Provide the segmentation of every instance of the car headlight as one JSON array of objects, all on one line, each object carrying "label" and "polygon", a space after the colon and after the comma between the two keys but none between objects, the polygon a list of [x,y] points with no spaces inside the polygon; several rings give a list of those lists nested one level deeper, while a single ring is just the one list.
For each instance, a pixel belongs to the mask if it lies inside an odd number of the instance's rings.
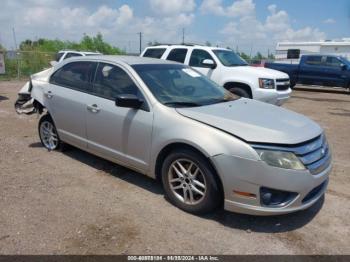
[{"label": "car headlight", "polygon": [[275,89],[275,83],[274,79],[271,79],[259,78],[259,84],[260,88],[265,89]]},{"label": "car headlight", "polygon": [[280,168],[298,170],[305,170],[305,166],[303,164],[295,154],[290,152],[277,151],[256,149],[257,152],[261,160],[267,163],[268,165]]}]

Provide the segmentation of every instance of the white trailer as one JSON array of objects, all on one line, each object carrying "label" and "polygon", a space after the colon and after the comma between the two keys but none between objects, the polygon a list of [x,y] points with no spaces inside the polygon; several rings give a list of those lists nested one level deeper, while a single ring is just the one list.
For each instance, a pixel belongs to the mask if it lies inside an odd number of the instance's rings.
[{"label": "white trailer", "polygon": [[343,56],[350,59],[350,38],[346,38],[340,41],[331,41],[309,42],[281,42],[277,43],[276,50],[276,56],[275,54],[276,61],[285,63],[287,62],[294,63],[298,63],[301,56],[309,54],[319,54],[338,55]]}]

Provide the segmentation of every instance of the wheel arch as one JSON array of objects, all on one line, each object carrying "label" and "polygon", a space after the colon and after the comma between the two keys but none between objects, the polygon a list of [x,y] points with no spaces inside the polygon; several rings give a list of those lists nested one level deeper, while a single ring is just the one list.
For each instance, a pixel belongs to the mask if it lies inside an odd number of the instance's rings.
[{"label": "wheel arch", "polygon": [[228,90],[234,87],[242,88],[243,90],[247,91],[251,98],[253,98],[253,94],[251,86],[249,84],[235,81],[230,81],[228,82],[227,82],[223,85],[226,90]]},{"label": "wheel arch", "polygon": [[45,106],[41,104],[38,100],[34,99],[33,103],[33,107],[36,109],[39,114],[42,114],[45,108]]},{"label": "wheel arch", "polygon": [[212,169],[216,181],[220,191],[222,195],[224,194],[222,181],[213,162],[211,161],[210,157],[201,150],[192,145],[182,142],[176,142],[169,144],[162,148],[162,149],[158,154],[155,162],[154,173],[155,179],[161,182],[162,176],[161,174],[162,164],[167,156],[173,151],[179,149],[185,149],[190,150],[200,155],[204,158],[208,160],[209,164]]}]

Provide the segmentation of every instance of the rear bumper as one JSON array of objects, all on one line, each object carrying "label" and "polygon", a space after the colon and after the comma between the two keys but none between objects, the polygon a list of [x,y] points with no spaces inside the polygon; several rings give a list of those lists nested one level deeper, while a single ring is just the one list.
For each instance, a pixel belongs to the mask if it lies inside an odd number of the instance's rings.
[{"label": "rear bumper", "polygon": [[[212,160],[219,174],[223,184],[225,198],[224,207],[228,211],[253,215],[258,215],[265,216],[286,214],[306,209],[314,204],[325,194],[328,183],[328,175],[332,168],[330,164],[323,172],[313,176],[308,170],[299,171],[282,169],[269,166],[263,162],[239,158],[234,156],[220,155],[212,158]],[[291,200],[283,204],[273,207],[264,205],[261,196],[261,187],[269,188],[282,191],[296,193]],[[242,192],[247,192],[257,197],[247,197],[235,194],[235,191]]]},{"label": "rear bumper", "polygon": [[32,114],[36,112],[34,105],[34,100],[31,96],[31,86],[30,82],[27,82],[21,89],[18,94],[18,97],[15,103],[15,109],[18,114],[28,114],[28,115]]}]

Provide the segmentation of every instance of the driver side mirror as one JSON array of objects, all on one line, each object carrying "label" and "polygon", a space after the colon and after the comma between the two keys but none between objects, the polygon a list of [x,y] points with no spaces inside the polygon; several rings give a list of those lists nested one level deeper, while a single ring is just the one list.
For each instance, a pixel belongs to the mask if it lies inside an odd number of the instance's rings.
[{"label": "driver side mirror", "polygon": [[116,106],[128,108],[140,109],[140,108],[144,102],[145,101],[140,100],[136,95],[130,94],[121,94],[123,95],[118,95],[115,100],[115,102]]},{"label": "driver side mirror", "polygon": [[204,59],[201,63],[202,65],[208,68],[215,69],[217,66],[215,62],[211,59]]}]

